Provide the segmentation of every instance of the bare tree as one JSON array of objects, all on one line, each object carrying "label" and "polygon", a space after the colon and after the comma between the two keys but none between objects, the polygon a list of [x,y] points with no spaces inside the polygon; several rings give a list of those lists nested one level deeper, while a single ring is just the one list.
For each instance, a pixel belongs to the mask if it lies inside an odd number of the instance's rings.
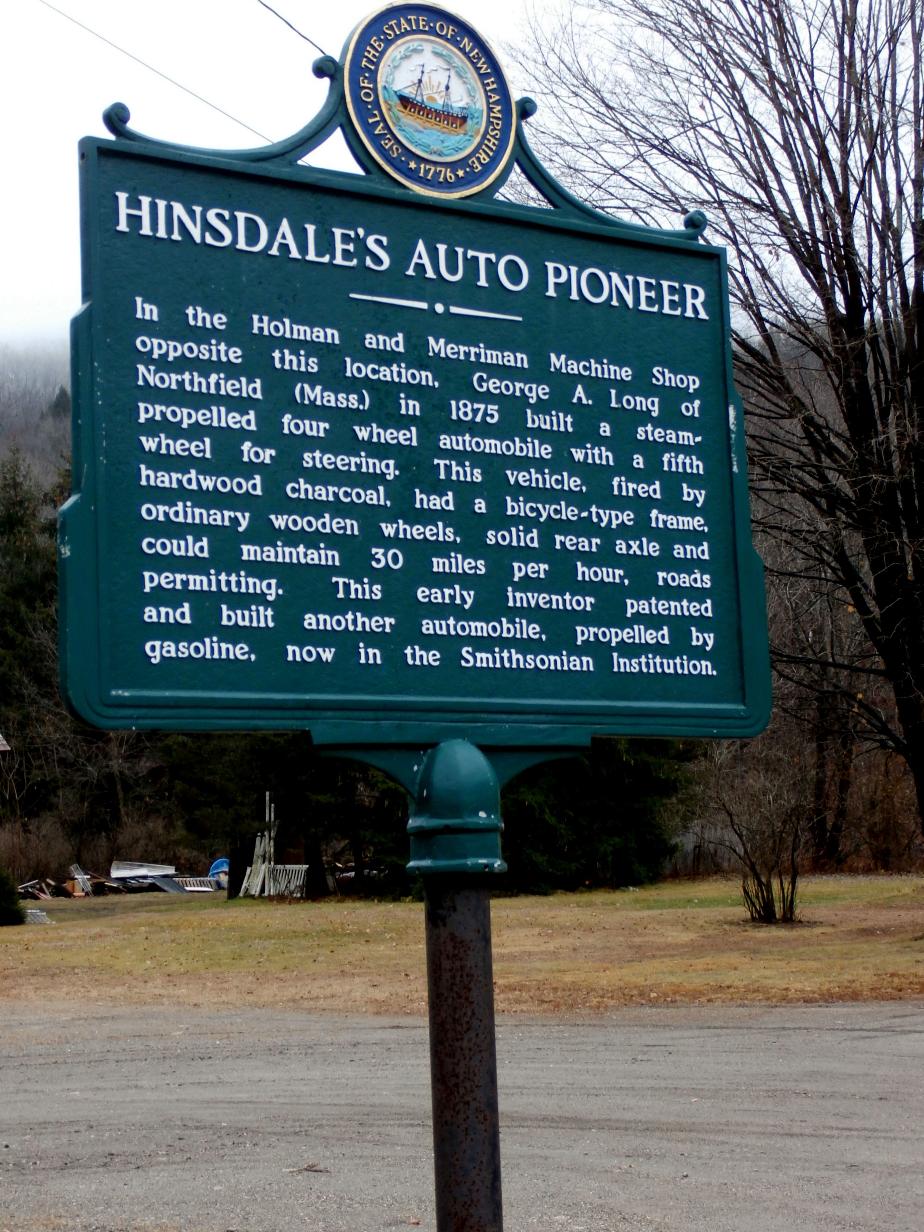
[{"label": "bare tree", "polygon": [[663,225],[682,209],[701,207],[710,219],[712,239],[728,245],[737,379],[748,409],[756,514],[763,529],[788,549],[775,564],[781,574],[813,582],[837,633],[796,649],[776,646],[778,667],[796,673],[810,663],[817,682],[870,738],[904,757],[914,778],[919,812],[924,821],[924,134],[923,6],[919,0],[700,0],[592,0],[570,9],[557,26],[535,26],[530,50],[523,58],[542,104],[530,136],[563,181],[600,207]]}]

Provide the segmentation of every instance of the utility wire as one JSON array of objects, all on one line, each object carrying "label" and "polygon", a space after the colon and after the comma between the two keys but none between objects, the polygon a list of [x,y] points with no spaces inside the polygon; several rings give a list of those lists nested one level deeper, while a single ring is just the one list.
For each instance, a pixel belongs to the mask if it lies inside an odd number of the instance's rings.
[{"label": "utility wire", "polygon": [[294,24],[263,0],[257,0],[258,4],[275,16],[287,26],[301,38],[308,43],[323,56],[327,54],[319,45],[297,28]]},{"label": "utility wire", "polygon": [[71,22],[83,30],[182,91],[256,136],[267,142],[272,142],[271,138],[260,132],[202,96],[112,41],[49,2],[49,0],[37,0],[40,4]]}]

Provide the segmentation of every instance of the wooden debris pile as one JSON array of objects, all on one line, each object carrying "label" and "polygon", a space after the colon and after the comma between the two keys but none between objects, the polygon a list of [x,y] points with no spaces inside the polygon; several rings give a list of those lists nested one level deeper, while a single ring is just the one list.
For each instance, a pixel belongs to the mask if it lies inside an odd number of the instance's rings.
[{"label": "wooden debris pile", "polygon": [[49,900],[53,898],[74,898],[91,897],[114,893],[124,893],[129,888],[110,878],[106,878],[98,874],[85,872],[79,865],[74,864],[70,867],[68,879],[60,881],[50,878],[44,878],[31,880],[17,886],[20,899],[41,900]]},{"label": "wooden debris pile", "polygon": [[71,865],[69,878],[61,881],[48,878],[30,880],[17,887],[20,899],[47,900],[54,898],[80,898],[116,894],[158,891],[171,893],[212,892],[225,888],[218,877],[187,875],[178,875],[174,866],[124,861],[113,861],[109,877],[83,870],[78,864]]}]

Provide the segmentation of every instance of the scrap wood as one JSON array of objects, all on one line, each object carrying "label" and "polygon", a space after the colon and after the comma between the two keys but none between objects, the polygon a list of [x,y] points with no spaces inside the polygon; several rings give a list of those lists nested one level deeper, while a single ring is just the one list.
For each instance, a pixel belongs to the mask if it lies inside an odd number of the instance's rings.
[{"label": "scrap wood", "polygon": [[98,873],[81,871],[83,875],[81,883],[86,885],[86,893],[92,896],[99,896],[114,892],[122,892],[122,885]]},{"label": "scrap wood", "polygon": [[69,872],[71,877],[79,886],[85,895],[93,895],[93,890],[90,877],[76,862],[70,866]]},{"label": "scrap wood", "polygon": [[71,897],[70,892],[64,885],[60,885],[49,878],[31,880],[18,886],[17,891],[20,897],[26,899],[49,900],[54,897]]}]

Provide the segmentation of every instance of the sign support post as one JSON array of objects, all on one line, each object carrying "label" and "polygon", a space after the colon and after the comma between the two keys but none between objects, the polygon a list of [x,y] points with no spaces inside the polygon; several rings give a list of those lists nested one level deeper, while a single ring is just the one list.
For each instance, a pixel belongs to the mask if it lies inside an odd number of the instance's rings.
[{"label": "sign support post", "polygon": [[437,1232],[500,1232],[503,1226],[489,888],[491,875],[506,871],[500,856],[500,802],[498,781],[487,758],[466,740],[451,740],[433,748],[423,764],[418,781],[415,808],[408,827],[411,844],[409,871],[421,874],[424,882]]},{"label": "sign support post", "polygon": [[438,1232],[501,1232],[503,1225],[489,890],[486,886],[469,886],[450,878],[428,877],[425,883],[426,929],[436,1213]]}]

